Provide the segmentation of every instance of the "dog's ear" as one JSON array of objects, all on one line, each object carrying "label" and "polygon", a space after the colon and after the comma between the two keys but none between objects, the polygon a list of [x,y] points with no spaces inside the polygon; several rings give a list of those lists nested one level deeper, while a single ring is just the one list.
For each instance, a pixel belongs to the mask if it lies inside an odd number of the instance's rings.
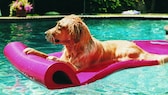
[{"label": "dog's ear", "polygon": [[80,22],[76,23],[75,23],[73,27],[74,27],[74,32],[72,36],[73,36],[73,39],[75,43],[78,43],[80,40],[82,33],[82,29],[83,31],[82,27],[82,23]]}]

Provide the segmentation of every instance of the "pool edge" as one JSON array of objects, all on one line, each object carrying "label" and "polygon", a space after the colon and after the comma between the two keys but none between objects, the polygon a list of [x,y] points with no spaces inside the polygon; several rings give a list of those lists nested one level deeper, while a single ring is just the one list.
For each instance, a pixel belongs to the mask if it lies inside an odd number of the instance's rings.
[{"label": "pool edge", "polygon": [[[130,15],[114,14],[99,14],[95,15],[77,15],[83,18],[90,19],[107,19],[105,18],[110,19],[108,18],[113,19],[138,19],[147,20],[145,19],[152,20],[168,20],[168,14],[146,14],[134,15]],[[17,21],[21,20],[19,21],[32,20],[46,20],[59,19],[65,16],[66,15],[56,15],[54,16],[35,16],[19,17],[0,17],[0,21],[16,21],[17,19]]]}]

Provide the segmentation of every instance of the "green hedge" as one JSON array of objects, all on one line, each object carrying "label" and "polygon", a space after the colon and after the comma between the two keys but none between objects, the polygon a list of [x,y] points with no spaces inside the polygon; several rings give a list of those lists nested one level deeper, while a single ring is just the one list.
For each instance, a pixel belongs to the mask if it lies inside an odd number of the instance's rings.
[{"label": "green hedge", "polygon": [[121,12],[127,10],[143,10],[145,5],[144,0],[88,0],[88,1],[86,0],[86,8],[87,12],[92,13],[112,13]]}]

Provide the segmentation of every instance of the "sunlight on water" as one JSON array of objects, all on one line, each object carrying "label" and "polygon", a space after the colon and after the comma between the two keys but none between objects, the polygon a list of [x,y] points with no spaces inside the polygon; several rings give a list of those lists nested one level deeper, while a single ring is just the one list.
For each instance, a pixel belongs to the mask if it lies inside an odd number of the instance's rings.
[{"label": "sunlight on water", "polygon": [[[29,21],[31,22],[4,23],[0,23],[0,41],[1,39],[0,49],[0,95],[5,95],[3,94],[12,95],[160,95],[164,95],[168,94],[168,64],[163,65],[159,66],[145,67],[129,69],[119,71],[93,83],[82,86],[63,89],[55,90],[49,90],[37,83],[30,80],[20,73],[7,61],[3,55],[3,49],[6,44],[13,41],[20,41],[31,47],[35,48],[44,52],[49,53],[62,50],[62,45],[53,45],[46,41],[44,37],[44,32],[51,27],[55,26],[55,21]],[[165,40],[165,32],[163,29],[164,25],[168,24],[168,20],[118,20],[106,19],[100,20],[86,20],[85,21],[89,28],[93,36],[100,40],[125,40]]]}]

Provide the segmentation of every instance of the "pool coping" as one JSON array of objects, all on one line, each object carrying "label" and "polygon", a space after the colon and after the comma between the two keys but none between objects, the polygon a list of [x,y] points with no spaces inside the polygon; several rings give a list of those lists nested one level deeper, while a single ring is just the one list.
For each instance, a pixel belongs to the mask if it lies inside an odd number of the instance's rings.
[{"label": "pool coping", "polygon": [[[98,14],[96,15],[79,15],[80,17],[88,19],[107,19],[105,18],[110,19],[108,18],[113,19],[138,19],[147,20],[145,19],[154,20],[168,20],[168,14],[146,14],[134,15],[130,15],[114,14]],[[55,15],[53,16],[35,16],[19,17],[0,17],[0,21],[17,21],[21,20],[19,21],[34,20],[49,20],[58,19],[63,17],[67,15]]]}]

